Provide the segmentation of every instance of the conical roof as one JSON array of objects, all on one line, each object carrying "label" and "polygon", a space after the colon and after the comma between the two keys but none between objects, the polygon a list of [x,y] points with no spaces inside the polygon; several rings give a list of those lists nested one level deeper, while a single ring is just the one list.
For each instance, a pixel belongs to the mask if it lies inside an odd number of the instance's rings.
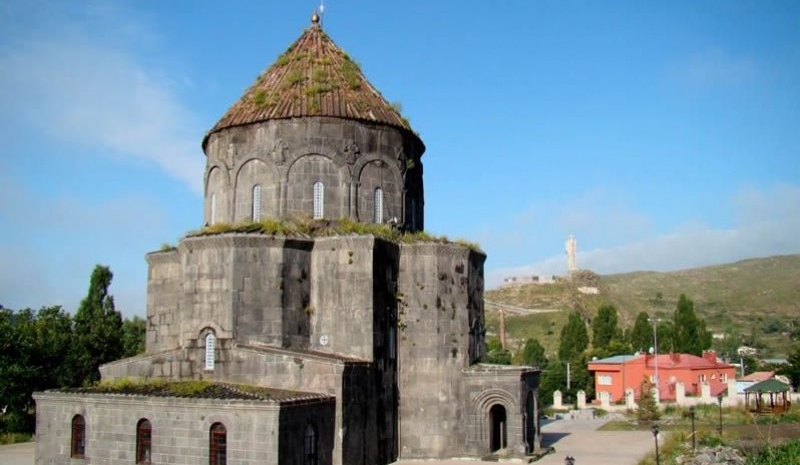
[{"label": "conical roof", "polygon": [[319,25],[315,16],[310,27],[268,68],[262,73],[237,102],[233,104],[203,139],[203,148],[211,134],[227,128],[277,119],[312,116],[327,116],[380,123],[404,129],[413,133],[407,120],[399,114],[399,109],[387,102],[376,88],[369,83],[361,71],[358,64],[333,42]]}]

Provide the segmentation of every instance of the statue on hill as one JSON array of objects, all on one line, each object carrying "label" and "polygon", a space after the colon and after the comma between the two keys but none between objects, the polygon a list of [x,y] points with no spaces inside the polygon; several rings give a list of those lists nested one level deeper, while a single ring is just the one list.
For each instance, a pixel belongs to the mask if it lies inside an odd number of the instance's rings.
[{"label": "statue on hill", "polygon": [[569,274],[577,271],[576,259],[577,245],[576,241],[574,236],[570,235],[566,242],[567,265]]}]

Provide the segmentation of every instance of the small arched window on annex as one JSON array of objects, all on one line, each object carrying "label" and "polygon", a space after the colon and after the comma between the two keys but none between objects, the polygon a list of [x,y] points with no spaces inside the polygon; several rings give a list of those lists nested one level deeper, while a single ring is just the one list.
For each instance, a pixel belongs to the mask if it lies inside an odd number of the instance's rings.
[{"label": "small arched window on annex", "polygon": [[73,458],[85,458],[86,434],[86,425],[84,417],[81,415],[76,415],[72,418],[71,427],[71,449],[70,456]]},{"label": "small arched window on annex", "polygon": [[226,465],[227,453],[226,447],[227,441],[227,432],[225,426],[221,423],[215,423],[210,427],[209,448],[209,465]]},{"label": "small arched window on annex", "polygon": [[322,182],[318,181],[313,184],[313,219],[324,219],[324,186]]},{"label": "small arched window on annex", "polygon": [[212,331],[208,331],[204,338],[204,370],[214,370],[215,365],[216,343],[216,339],[215,335]]},{"label": "small arched window on annex", "polygon": [[144,418],[139,420],[136,431],[136,464],[144,464],[148,465],[151,464],[152,448],[152,430],[151,423],[146,419]]},{"label": "small arched window on annex", "polygon": [[212,192],[210,196],[210,207],[209,224],[215,224],[216,222],[216,192]]},{"label": "small arched window on annex", "polygon": [[374,190],[374,201],[373,208],[374,206],[373,217],[373,222],[379,224],[383,222],[383,190],[379,187]]},{"label": "small arched window on annex", "polygon": [[319,448],[317,430],[312,424],[308,424],[304,436],[304,465],[318,465],[319,454],[318,453]]},{"label": "small arched window on annex", "polygon": [[255,185],[252,190],[252,213],[251,217],[254,222],[260,221],[261,217],[261,185]]}]

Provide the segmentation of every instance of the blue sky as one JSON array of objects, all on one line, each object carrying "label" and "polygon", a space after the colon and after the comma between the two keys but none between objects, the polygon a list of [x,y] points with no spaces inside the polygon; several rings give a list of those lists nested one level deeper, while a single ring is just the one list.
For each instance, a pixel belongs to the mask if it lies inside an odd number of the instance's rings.
[{"label": "blue sky", "polygon": [[[397,101],[425,142],[426,227],[432,232],[479,241],[487,252],[486,274],[490,287],[509,275],[565,273],[565,237],[574,233],[578,243],[578,266],[602,273],[678,269],[800,250],[800,1],[623,2],[567,1],[402,1],[327,0],[323,26],[336,43],[361,63],[363,71],[389,101]],[[180,0],[10,1],[0,3],[0,135],[4,143],[0,184],[0,303],[11,308],[60,304],[73,311],[85,293],[93,265],[108,264],[116,274],[112,290],[124,315],[145,314],[147,269],[144,254],[202,224],[201,182],[205,158],[199,146],[203,135],[252,82],[307,26],[317,0],[216,2]]]}]

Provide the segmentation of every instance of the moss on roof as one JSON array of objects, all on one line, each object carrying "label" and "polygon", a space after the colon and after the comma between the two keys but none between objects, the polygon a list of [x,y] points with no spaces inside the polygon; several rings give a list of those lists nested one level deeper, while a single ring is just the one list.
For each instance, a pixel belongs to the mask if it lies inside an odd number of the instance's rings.
[{"label": "moss on roof", "polygon": [[103,382],[89,387],[60,389],[59,392],[86,394],[112,394],[135,395],[158,397],[199,398],[212,399],[253,400],[272,400],[277,401],[308,397],[320,397],[320,395],[251,385],[224,383],[217,383],[201,380],[173,381],[159,380],[149,380],[143,381],[124,378],[108,382]]},{"label": "moss on roof", "polygon": [[394,126],[413,132],[407,119],[401,115],[399,106],[390,104],[364,76],[359,65],[350,56],[337,46],[318,24],[313,24],[270,66],[260,74],[239,100],[232,105],[205,137],[203,143],[204,148],[209,135],[227,128],[277,119],[312,116],[327,116],[374,122]]},{"label": "moss on roof", "polygon": [[481,251],[480,245],[461,239],[451,240],[446,236],[435,236],[423,231],[413,232],[404,232],[387,224],[361,223],[345,218],[337,220],[321,220],[301,219],[289,220],[267,219],[256,222],[245,222],[237,224],[217,223],[198,230],[187,232],[186,237],[206,236],[229,233],[249,233],[279,236],[304,238],[355,235],[371,235],[389,241],[397,243],[433,243],[458,245],[476,251]]}]

